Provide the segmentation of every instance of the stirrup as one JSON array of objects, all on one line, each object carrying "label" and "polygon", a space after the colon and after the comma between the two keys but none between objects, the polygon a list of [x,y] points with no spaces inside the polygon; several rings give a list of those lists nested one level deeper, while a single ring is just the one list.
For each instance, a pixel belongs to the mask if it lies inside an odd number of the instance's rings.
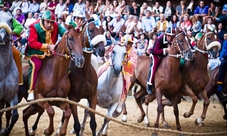
[{"label": "stirrup", "polygon": [[34,100],[34,93],[32,92],[27,94],[29,95],[28,96],[27,101],[30,101]]}]

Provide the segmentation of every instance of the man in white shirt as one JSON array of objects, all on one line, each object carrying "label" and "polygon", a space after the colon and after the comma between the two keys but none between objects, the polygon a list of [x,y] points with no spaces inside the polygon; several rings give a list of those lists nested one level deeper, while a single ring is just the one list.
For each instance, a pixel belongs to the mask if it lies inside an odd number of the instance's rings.
[{"label": "man in white shirt", "polygon": [[16,15],[16,11],[19,7],[20,9],[20,6],[22,2],[18,0],[14,0],[11,7],[9,9],[12,13],[14,17]]},{"label": "man in white shirt", "polygon": [[76,2],[73,9],[73,16],[75,16],[76,15],[78,11],[82,11],[85,12],[86,8],[85,2],[84,4],[82,1],[83,0],[78,0],[77,4]]},{"label": "man in white shirt", "polygon": [[152,11],[152,8],[149,6],[148,5],[146,1],[144,2],[143,3],[143,4],[140,9],[140,16],[141,18],[145,16],[147,10]]},{"label": "man in white shirt", "polygon": [[160,13],[163,13],[163,7],[158,3],[160,2],[156,2],[154,7],[153,8],[153,18],[154,16],[156,23],[160,18]]},{"label": "man in white shirt", "polygon": [[[111,30],[111,36],[115,38],[118,37],[118,34],[123,25],[124,25],[125,21],[122,17],[121,13],[120,15],[119,13],[116,18],[114,18],[111,22],[110,21],[108,25],[110,32]],[[110,28],[113,27],[113,29]]]},{"label": "man in white shirt", "polygon": [[64,4],[63,1],[64,0],[59,0],[59,2],[56,7],[55,12],[55,14],[57,18],[61,18],[61,15],[64,10],[65,10],[66,6],[65,2]]}]

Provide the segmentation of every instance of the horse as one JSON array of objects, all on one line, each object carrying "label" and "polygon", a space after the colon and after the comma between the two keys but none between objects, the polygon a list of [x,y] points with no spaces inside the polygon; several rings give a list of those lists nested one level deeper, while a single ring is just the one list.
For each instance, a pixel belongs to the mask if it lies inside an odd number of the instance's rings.
[{"label": "horse", "polygon": [[[68,94],[70,87],[70,82],[68,76],[70,59],[75,62],[74,65],[79,68],[83,67],[84,63],[83,45],[82,41],[83,35],[72,27],[65,25],[68,30],[63,36],[59,43],[57,43],[54,50],[55,50],[52,57],[46,58],[43,61],[43,65],[39,73],[36,84],[34,94],[36,99],[46,98],[53,97],[59,97],[66,98]],[[66,135],[66,131],[68,123],[70,117],[72,112],[68,103],[60,102],[43,102],[45,103],[40,103],[32,105],[23,110],[23,120],[25,128],[25,132],[26,136],[29,136],[28,128],[28,124],[27,122],[29,117],[34,114],[45,109],[50,119],[48,128],[44,132],[45,135],[51,135],[54,131],[53,122],[53,118],[55,113],[52,104],[60,108],[64,111],[64,115],[65,119],[62,127],[58,135]]]},{"label": "horse", "polygon": [[[12,34],[11,36],[12,30],[11,31],[13,15],[9,11],[5,11],[1,10],[0,12],[1,16],[0,21],[0,32],[1,36],[0,41],[1,54],[0,63],[1,68],[0,77],[0,88],[1,94],[0,92],[1,109],[5,107],[14,106],[18,104],[17,92],[19,91],[19,84],[18,86],[19,80],[19,74],[15,63],[13,58],[12,49]],[[0,127],[1,131],[0,134],[9,135],[12,129],[19,117],[17,109],[13,109],[12,114],[6,114],[6,116],[9,120],[6,124],[6,129],[2,129],[2,121],[0,121]],[[3,114],[4,113],[0,113],[1,118]],[[10,121],[10,117],[11,119],[11,124]]]},{"label": "horse", "polygon": [[[126,49],[125,46],[115,45],[114,45],[111,57],[111,61],[106,71],[101,74],[98,78],[98,85],[97,89],[98,97],[98,106],[99,106],[108,110],[107,116],[111,117],[118,117],[121,113],[123,111],[118,111],[117,109],[122,92],[123,88],[123,78],[122,73],[121,73],[126,53]],[[106,135],[109,122],[109,121],[110,120],[105,118],[103,124],[101,128],[97,133],[97,135]],[[86,113],[83,119],[82,128],[84,123],[85,123],[88,116]]]},{"label": "horse", "polygon": [[[86,98],[88,101],[88,106],[93,109],[95,110],[96,109],[97,99],[97,88],[98,80],[95,68],[92,66],[91,61],[91,57],[92,53],[96,54],[100,56],[104,56],[105,51],[104,46],[106,44],[106,40],[103,34],[104,31],[102,27],[97,27],[93,18],[92,18],[87,21],[81,35],[84,35],[84,41],[83,43],[85,47],[84,48],[84,52],[85,62],[83,67],[78,69],[74,66],[72,61],[70,67],[71,71],[69,75],[69,78],[71,83],[70,90],[68,95],[68,99],[73,101],[78,102],[83,98]],[[72,112],[74,120],[74,126],[70,133],[75,133],[76,135],[83,134],[85,124],[81,126],[78,119],[77,106],[73,105],[70,105]],[[96,134],[96,127],[95,114],[91,112],[85,111],[85,114],[89,114],[91,118],[90,123],[90,127],[92,131],[92,135],[95,136]],[[61,121],[62,123],[64,119],[64,117],[63,116]],[[61,123],[60,123],[59,127],[61,127]]]},{"label": "horse", "polygon": [[[13,58],[12,49],[12,37],[11,33],[12,31],[8,24],[4,22],[0,22],[0,36],[1,34],[0,41],[0,109],[3,109],[8,103],[10,106],[14,106],[18,104],[18,99],[17,94],[19,90],[19,74],[17,69],[16,64]],[[17,109],[13,109],[12,112],[11,118],[11,122],[7,124],[6,129],[2,129],[2,119],[0,122],[0,133],[4,135],[9,135],[12,129],[19,117]],[[0,113],[1,120],[2,118],[3,113]]]},{"label": "horse", "polygon": [[[157,105],[158,103],[157,112],[157,116],[155,124],[155,127],[159,127],[159,119],[160,115],[163,111],[164,106],[162,103],[162,96],[164,95],[169,98],[171,98],[171,102],[173,106],[174,110],[175,119],[176,119],[177,130],[181,131],[181,128],[179,120],[178,105],[180,98],[177,92],[179,91],[181,86],[182,80],[180,69],[180,59],[178,58],[182,58],[186,60],[192,60],[193,56],[193,54],[191,51],[191,47],[189,43],[189,40],[185,33],[186,32],[182,32],[177,34],[173,40],[172,45],[168,48],[170,48],[170,52],[167,56],[162,59],[158,69],[155,75],[154,88],[153,87],[154,93],[151,95],[147,95],[146,98],[144,96],[147,94],[146,89],[147,78],[149,70],[149,64],[153,62],[152,61],[149,57],[143,56],[139,56],[137,61],[137,65],[134,76],[131,80],[132,82],[132,86],[136,81],[140,86],[141,84],[141,88],[140,91],[134,94],[134,96],[139,107],[139,108],[143,109],[142,108],[141,101],[145,101],[146,106],[147,105],[156,98],[157,98]],[[145,113],[141,109],[141,116],[138,122],[144,119]],[[146,115],[146,118],[145,118],[148,124],[148,119]]]},{"label": "horse", "polygon": [[[209,98],[213,95],[216,94],[217,88],[218,87],[217,84],[219,69],[219,67],[217,67],[211,72],[209,81],[205,88],[206,88],[206,90],[208,98]],[[227,103],[226,102],[222,102],[220,99],[220,102],[224,109],[224,112],[223,119],[227,121],[227,106],[226,108]],[[227,72],[225,78],[223,93],[224,92],[226,95],[227,93],[227,88],[226,90],[227,82]]]}]

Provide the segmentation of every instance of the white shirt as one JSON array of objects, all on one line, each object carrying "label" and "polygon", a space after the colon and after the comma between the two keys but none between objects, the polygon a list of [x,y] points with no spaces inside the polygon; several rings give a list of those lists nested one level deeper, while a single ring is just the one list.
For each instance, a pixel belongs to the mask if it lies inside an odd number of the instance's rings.
[{"label": "white shirt", "polygon": [[29,28],[29,27],[32,23],[36,21],[36,19],[32,18],[27,18],[25,23],[24,26],[25,28]]},{"label": "white shirt", "polygon": [[9,10],[12,12],[13,16],[17,15],[16,14],[16,10],[20,8],[20,6],[19,6],[21,3],[21,1],[17,1],[16,3],[15,0],[12,4],[12,5]]},{"label": "white shirt", "polygon": [[124,23],[125,22],[123,18],[122,17],[120,21],[118,21],[115,19],[117,18],[113,19],[110,23],[109,21],[109,25],[114,27],[113,32],[118,33]]},{"label": "white shirt", "polygon": [[56,14],[58,18],[61,17],[62,12],[65,10],[66,6],[66,4],[65,3],[59,4],[61,3],[58,3],[55,10],[55,16]]},{"label": "white shirt", "polygon": [[28,2],[23,2],[21,6],[22,13],[28,13],[29,11],[29,9],[30,1],[26,1]]}]

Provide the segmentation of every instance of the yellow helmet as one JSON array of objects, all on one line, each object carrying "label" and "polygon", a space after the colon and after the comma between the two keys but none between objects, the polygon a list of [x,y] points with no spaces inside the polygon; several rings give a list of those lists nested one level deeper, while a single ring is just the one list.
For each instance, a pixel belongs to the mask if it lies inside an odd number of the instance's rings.
[{"label": "yellow helmet", "polygon": [[129,42],[133,43],[133,37],[130,35],[126,34],[125,36],[121,38],[121,45],[125,45]]}]

